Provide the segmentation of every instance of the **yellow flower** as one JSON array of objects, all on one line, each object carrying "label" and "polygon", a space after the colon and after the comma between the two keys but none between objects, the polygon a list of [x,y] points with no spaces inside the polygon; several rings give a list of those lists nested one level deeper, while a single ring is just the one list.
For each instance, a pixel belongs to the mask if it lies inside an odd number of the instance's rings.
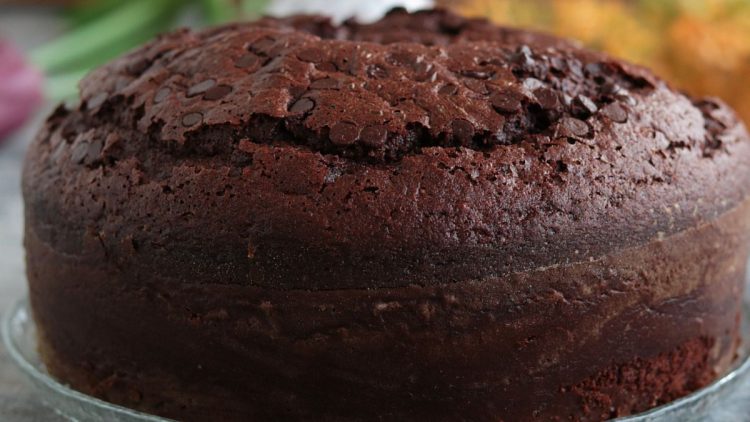
[{"label": "yellow flower", "polygon": [[515,1],[509,0],[465,0],[456,4],[460,12],[472,16],[483,16],[503,24],[546,30],[561,36],[578,39],[591,47],[649,66],[674,84],[695,94],[720,96],[733,105],[746,120],[750,121],[750,84],[741,83],[750,75],[750,24],[750,2],[746,0],[540,0]]}]

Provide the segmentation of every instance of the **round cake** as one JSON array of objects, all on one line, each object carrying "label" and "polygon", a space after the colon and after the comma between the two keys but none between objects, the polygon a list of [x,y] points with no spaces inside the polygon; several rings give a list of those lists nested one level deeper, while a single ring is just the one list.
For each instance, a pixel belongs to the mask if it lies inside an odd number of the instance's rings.
[{"label": "round cake", "polygon": [[395,9],[378,22],[333,24],[324,17],[296,16],[165,35],[88,75],[81,83],[81,103],[52,113],[28,152],[23,178],[28,279],[41,356],[51,374],[76,389],[114,403],[179,420],[427,420],[466,421],[597,420],[636,413],[681,397],[717,379],[736,359],[740,338],[741,303],[750,231],[750,142],[745,128],[720,100],[687,97],[644,69],[552,36],[502,27],[438,10],[413,13]]}]

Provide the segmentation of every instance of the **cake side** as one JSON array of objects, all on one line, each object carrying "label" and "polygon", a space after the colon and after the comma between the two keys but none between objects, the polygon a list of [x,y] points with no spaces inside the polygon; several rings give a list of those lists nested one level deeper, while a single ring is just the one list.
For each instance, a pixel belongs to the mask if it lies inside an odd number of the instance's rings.
[{"label": "cake side", "polygon": [[636,413],[682,396],[709,383],[726,370],[736,356],[748,240],[750,201],[699,227],[595,260],[451,284],[372,289],[278,290],[249,285],[200,282],[142,272],[140,268],[120,268],[108,259],[94,237],[82,255],[72,256],[59,252],[39,238],[33,228],[26,231],[32,309],[42,332],[43,355],[51,372],[80,390],[120,404],[182,420],[224,419],[377,420],[384,418],[406,420],[548,420],[553,419],[594,420]]}]

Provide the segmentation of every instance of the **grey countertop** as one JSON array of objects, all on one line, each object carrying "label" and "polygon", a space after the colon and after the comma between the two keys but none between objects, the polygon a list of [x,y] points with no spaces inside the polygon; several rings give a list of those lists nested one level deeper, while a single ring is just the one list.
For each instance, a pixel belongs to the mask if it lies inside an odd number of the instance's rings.
[{"label": "grey countertop", "polygon": [[[31,135],[27,130],[0,146],[0,313],[4,314],[11,303],[25,294],[26,288],[24,284],[22,238],[22,206],[19,189],[20,177],[20,164],[27,141]],[[35,421],[54,421],[63,420],[41,404],[31,390],[30,385],[10,362],[5,349],[0,345],[0,421],[26,422]]]},{"label": "grey countertop", "polygon": [[[21,161],[26,147],[40,118],[34,121],[0,146],[0,313],[4,314],[11,303],[26,294],[24,275],[22,240],[22,204],[20,194],[20,175]],[[54,412],[42,405],[34,394],[29,383],[11,363],[5,349],[0,345],[0,421],[16,422],[47,421],[63,421]],[[47,9],[23,8],[15,8],[8,6],[0,6],[0,37],[9,38],[24,48],[30,48],[54,36],[61,28],[60,22]]]}]

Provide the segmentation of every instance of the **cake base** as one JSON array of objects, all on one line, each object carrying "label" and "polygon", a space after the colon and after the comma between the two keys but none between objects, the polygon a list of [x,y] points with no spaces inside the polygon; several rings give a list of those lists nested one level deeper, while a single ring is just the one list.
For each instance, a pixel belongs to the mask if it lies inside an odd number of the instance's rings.
[{"label": "cake base", "polygon": [[[570,393],[580,401],[582,414],[586,415],[575,420],[606,420],[637,413],[668,403],[710,384],[718,375],[715,368],[709,366],[713,345],[711,340],[700,338],[688,341],[669,353],[663,353],[648,359],[638,359],[614,365],[575,385],[560,387],[561,393]],[[239,415],[252,415],[253,420],[277,420],[279,414],[291,417],[280,409],[273,416],[260,409],[257,403],[244,407],[222,401],[222,397],[238,397],[235,391],[216,391],[212,394],[202,390],[189,391],[180,385],[178,380],[168,374],[158,372],[145,374],[119,373],[103,365],[82,371],[79,367],[57,359],[40,337],[39,350],[48,370],[55,378],[66,380],[84,393],[111,402],[135,407],[154,414],[169,415],[179,420],[205,421],[210,420],[243,420]],[[302,420],[375,420],[379,417],[325,415],[320,417],[309,414],[293,416]],[[103,371],[111,371],[112,375],[105,379],[98,379],[91,375]],[[549,415],[544,419],[555,420],[570,420],[569,417],[554,417]],[[435,415],[417,415],[414,420],[420,420],[422,416],[435,419]],[[404,414],[390,414],[387,418],[401,418]],[[140,391],[149,391],[148,396],[144,396]]]},{"label": "cake base", "polygon": [[[31,316],[28,301],[24,299],[17,302],[6,314],[2,324],[2,332],[3,342],[11,357],[33,383],[42,401],[64,417],[84,422],[88,420],[105,420],[113,422],[166,422],[166,419],[109,403],[79,392],[61,384],[50,376],[38,353],[38,339],[36,327]],[[668,404],[638,415],[616,419],[620,422],[670,422],[676,420],[686,421],[717,422],[726,420],[750,413],[750,405],[744,398],[743,394],[750,382],[750,361],[747,347],[740,347],[737,361],[728,372],[709,386]],[[748,305],[745,301],[744,312],[746,316],[743,325],[743,338],[749,338]]]},{"label": "cake base", "polygon": [[32,308],[39,327],[42,357],[53,375],[80,390],[119,404],[182,420],[278,420],[282,419],[327,420],[406,419],[483,420],[596,420],[636,413],[687,394],[711,382],[731,365],[739,343],[740,315],[747,251],[747,202],[715,220],[648,244],[591,260],[488,279],[434,286],[312,291],[270,289],[256,286],[203,284],[198,281],[124,277],[120,269],[81,264],[81,258],[57,253],[31,231],[27,232]]}]

